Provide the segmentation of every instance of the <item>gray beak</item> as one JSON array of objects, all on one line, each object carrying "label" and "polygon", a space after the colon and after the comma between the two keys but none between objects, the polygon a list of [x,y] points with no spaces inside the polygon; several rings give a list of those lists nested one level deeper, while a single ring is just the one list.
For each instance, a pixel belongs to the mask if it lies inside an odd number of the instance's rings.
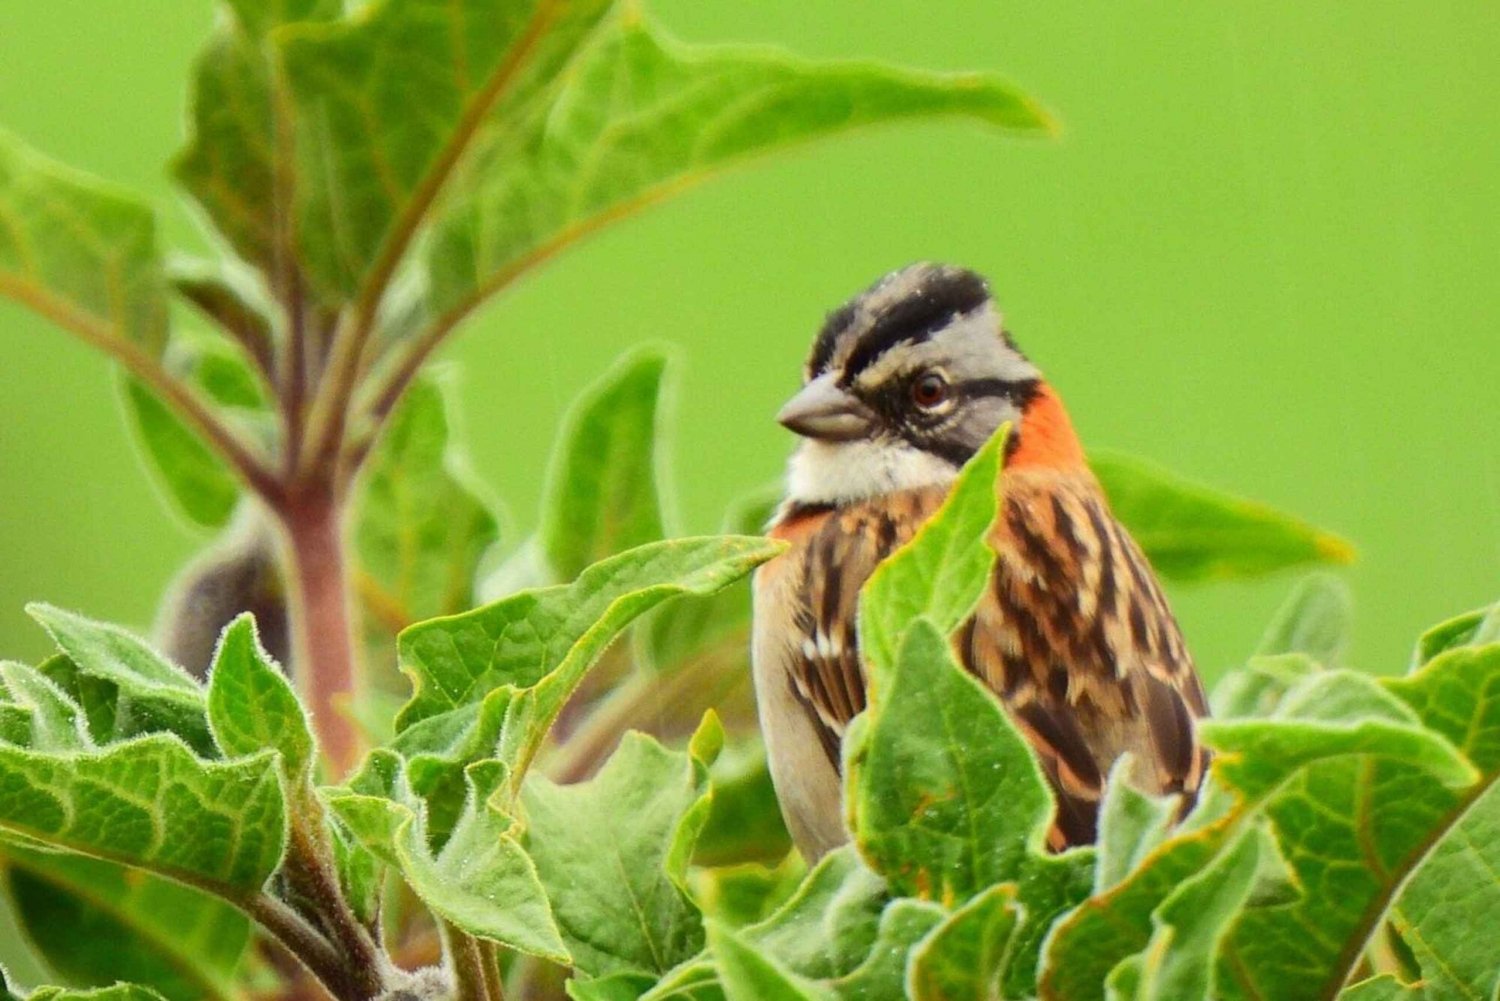
[{"label": "gray beak", "polygon": [[875,418],[873,411],[852,394],[840,388],[830,373],[812,380],[781,409],[777,416],[778,422],[795,433],[810,438],[833,441],[848,441],[866,436],[873,426]]}]

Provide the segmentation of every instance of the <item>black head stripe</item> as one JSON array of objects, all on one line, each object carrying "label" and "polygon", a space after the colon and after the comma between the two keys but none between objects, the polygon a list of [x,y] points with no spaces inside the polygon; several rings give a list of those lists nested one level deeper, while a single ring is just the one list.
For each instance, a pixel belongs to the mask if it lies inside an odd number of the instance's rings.
[{"label": "black head stripe", "polygon": [[843,379],[850,382],[893,346],[905,343],[922,343],[951,322],[954,317],[978,308],[989,299],[988,290],[982,278],[970,271],[954,268],[931,270],[910,294],[886,308],[862,334],[843,367]]},{"label": "black head stripe", "polygon": [[823,373],[828,367],[834,354],[839,337],[854,323],[857,315],[857,300],[846,304],[828,315],[815,342],[808,364],[810,377],[815,377]]}]

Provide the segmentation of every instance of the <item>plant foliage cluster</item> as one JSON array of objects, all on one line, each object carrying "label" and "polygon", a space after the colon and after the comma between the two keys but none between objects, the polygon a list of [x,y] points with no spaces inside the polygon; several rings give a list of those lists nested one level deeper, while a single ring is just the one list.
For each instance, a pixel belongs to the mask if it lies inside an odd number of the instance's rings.
[{"label": "plant foliage cluster", "polygon": [[[671,42],[633,6],[600,0],[379,0],[347,10],[334,0],[229,0],[196,70],[191,135],[173,173],[218,236],[218,260],[163,259],[149,208],[0,134],[0,292],[40,311],[121,363],[126,405],[149,465],[182,515],[216,536],[168,598],[160,644],[44,604],[30,610],[58,651],[39,665],[0,662],[0,860],[7,906],[58,987],[0,989],[26,999],[369,998],[794,999],[1494,998],[1500,990],[1500,862],[1500,606],[1439,625],[1422,638],[1405,677],[1378,680],[1343,666],[1350,602],[1332,577],[1308,577],[1269,627],[1260,651],[1214,691],[1213,774],[1189,817],[1112,776],[1097,846],[1053,856],[1042,848],[1051,794],[996,700],[955,663],[946,638],[974,604],[995,558],[981,541],[997,507],[999,439],[972,461],[939,516],[871,578],[861,603],[873,698],[845,744],[850,845],[809,868],[788,849],[751,722],[745,658],[749,573],[779,548],[756,535],[769,501],[749,498],[713,537],[679,537],[658,471],[665,354],[648,348],[622,359],[577,401],[559,438],[535,535],[502,542],[498,512],[467,474],[432,353],[486,300],[597,227],[746,157],[865,124],[929,115],[959,115],[1018,133],[1046,131],[1046,115],[1001,82]],[[1167,579],[1203,582],[1349,558],[1343,542],[1285,515],[1202,488],[1132,458],[1092,457],[1117,511]]]}]

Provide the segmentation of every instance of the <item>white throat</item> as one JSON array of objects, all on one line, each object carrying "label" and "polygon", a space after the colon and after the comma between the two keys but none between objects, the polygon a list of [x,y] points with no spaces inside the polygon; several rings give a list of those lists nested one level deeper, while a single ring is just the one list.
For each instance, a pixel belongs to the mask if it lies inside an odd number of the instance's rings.
[{"label": "white throat", "polygon": [[787,498],[793,502],[811,504],[840,504],[898,491],[949,484],[955,479],[958,470],[942,459],[918,449],[899,439],[881,437],[871,440],[862,439],[840,442],[804,440],[791,457],[789,464]]}]

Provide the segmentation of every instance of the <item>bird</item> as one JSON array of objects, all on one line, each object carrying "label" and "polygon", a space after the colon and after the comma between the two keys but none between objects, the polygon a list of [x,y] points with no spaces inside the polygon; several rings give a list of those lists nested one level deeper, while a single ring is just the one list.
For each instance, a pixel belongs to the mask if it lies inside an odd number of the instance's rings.
[{"label": "bird", "polygon": [[1133,756],[1132,783],[1150,793],[1179,795],[1185,812],[1203,777],[1208,755],[1196,738],[1196,722],[1208,714],[1201,682],[1159,582],[1139,545],[1112,513],[1059,396],[1012,340],[985,279],[964,267],[920,262],[892,272],[827,316],[805,364],[802,386],[776,417],[801,439],[788,464],[785,493],[766,534],[789,545],[757,571],[753,583],[752,675],[769,768],[787,826],[802,854],[812,861],[848,841],[841,787],[841,741],[851,720],[866,707],[866,674],[857,643],[860,588],[883,559],[908,542],[943,502],[964,464],[1007,421],[1012,427],[1003,449],[1000,510],[986,538],[998,558],[979,605],[952,637],[958,661],[998,696],[1015,728],[1033,748],[1057,804],[1046,841],[1052,852],[1095,841],[1105,778],[1122,754]]}]

